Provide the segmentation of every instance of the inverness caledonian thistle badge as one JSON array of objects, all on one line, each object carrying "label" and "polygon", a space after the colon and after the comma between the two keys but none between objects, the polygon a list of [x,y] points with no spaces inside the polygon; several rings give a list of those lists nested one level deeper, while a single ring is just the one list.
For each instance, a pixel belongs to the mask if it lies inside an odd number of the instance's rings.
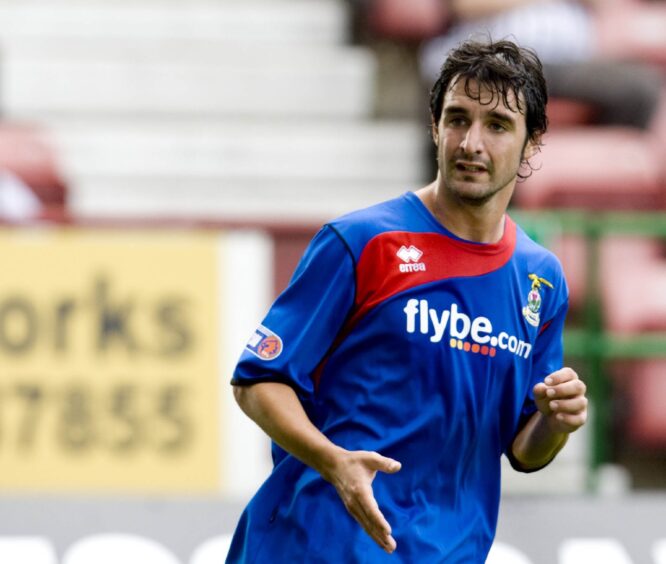
[{"label": "inverness caledonian thistle badge", "polygon": [[542,301],[540,290],[543,284],[544,285],[552,289],[553,285],[549,281],[534,274],[529,274],[529,279],[532,280],[532,286],[527,298],[527,305],[523,307],[522,312],[528,323],[535,327],[538,327],[540,320],[540,312]]}]

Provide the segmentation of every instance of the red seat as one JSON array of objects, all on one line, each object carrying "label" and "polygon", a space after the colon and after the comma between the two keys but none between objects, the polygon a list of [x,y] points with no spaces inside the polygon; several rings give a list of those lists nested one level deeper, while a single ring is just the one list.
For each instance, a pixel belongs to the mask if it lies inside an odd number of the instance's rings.
[{"label": "red seat", "polygon": [[579,309],[584,306],[589,262],[585,239],[581,236],[573,235],[563,235],[550,243],[549,248],[554,252],[561,262],[569,290],[569,294],[570,310]]},{"label": "red seat", "polygon": [[653,117],[649,133],[652,139],[652,142],[657,152],[660,165],[662,192],[662,203],[661,208],[666,210],[666,87],[662,91],[662,95],[654,117]]},{"label": "red seat", "polygon": [[427,38],[433,37],[443,32],[449,20],[449,13],[444,1],[438,0],[370,0],[366,15],[368,30],[376,37],[394,40],[402,40],[419,42]]},{"label": "red seat", "polygon": [[612,333],[625,334],[649,331],[666,331],[666,260],[662,255],[662,247],[659,241],[640,237],[609,237],[601,242],[600,251],[599,275],[605,328]]},{"label": "red seat", "polygon": [[629,436],[636,444],[649,448],[666,448],[666,410],[664,406],[666,401],[666,360],[660,359],[637,363],[630,371],[622,375],[624,382],[623,388],[627,390],[629,397],[629,411],[627,419],[627,431]]},{"label": "red seat", "polygon": [[554,207],[593,209],[654,209],[662,206],[661,169],[657,149],[650,136],[640,131],[627,128],[605,127],[579,127],[552,131],[545,136],[541,152],[531,159],[531,163],[537,170],[516,190],[515,203],[521,207],[535,209]]},{"label": "red seat", "polygon": [[666,5],[658,2],[609,2],[608,6],[600,10],[597,19],[597,28],[601,52],[605,55],[618,58],[641,61],[666,66]]},{"label": "red seat", "polygon": [[578,125],[584,125],[593,124],[597,117],[598,112],[594,105],[571,99],[551,97],[548,101],[547,107],[548,125],[551,130],[564,127],[570,127]]},{"label": "red seat", "polygon": [[11,171],[27,185],[32,189],[43,205],[46,212],[62,210],[66,207],[67,193],[66,185],[59,172],[53,150],[42,132],[36,126],[7,124],[1,124],[0,129],[0,168]]}]

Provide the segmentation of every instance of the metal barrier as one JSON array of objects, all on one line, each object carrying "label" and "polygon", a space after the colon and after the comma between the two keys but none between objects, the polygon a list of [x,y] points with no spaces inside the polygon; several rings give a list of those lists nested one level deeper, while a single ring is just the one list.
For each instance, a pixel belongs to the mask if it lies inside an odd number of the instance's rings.
[{"label": "metal barrier", "polygon": [[[666,332],[656,333],[642,333],[629,336],[616,336],[606,330],[600,296],[599,263],[599,246],[602,239],[610,235],[628,235],[661,238],[666,239],[666,213],[610,212],[606,213],[586,211],[550,211],[534,212],[514,211],[511,215],[533,238],[547,247],[556,235],[573,234],[584,237],[589,258],[585,290],[584,323],[579,327],[567,327],[564,336],[565,356],[584,361],[586,368],[584,378],[588,386],[590,401],[597,406],[607,405],[610,397],[610,383],[606,375],[607,366],[610,361],[622,359],[666,358]],[[595,491],[597,484],[597,469],[609,459],[608,444],[610,417],[609,410],[596,409],[590,423],[592,427],[591,451],[589,456],[588,489]]]}]

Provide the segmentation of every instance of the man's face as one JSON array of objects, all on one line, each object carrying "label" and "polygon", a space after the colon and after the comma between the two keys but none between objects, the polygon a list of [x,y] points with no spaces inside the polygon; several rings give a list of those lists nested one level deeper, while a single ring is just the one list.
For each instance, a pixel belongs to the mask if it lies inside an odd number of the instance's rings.
[{"label": "man's face", "polygon": [[522,159],[533,155],[537,147],[531,142],[526,143],[527,135],[525,116],[518,111],[518,104],[512,91],[507,97],[508,107],[499,95],[484,87],[471,79],[468,84],[470,93],[479,100],[471,99],[465,92],[466,81],[462,79],[452,83],[444,97],[442,117],[436,127],[433,123],[433,137],[437,146],[439,168],[444,187],[450,195],[465,203],[479,205],[486,203],[496,194],[505,189],[512,192]]}]

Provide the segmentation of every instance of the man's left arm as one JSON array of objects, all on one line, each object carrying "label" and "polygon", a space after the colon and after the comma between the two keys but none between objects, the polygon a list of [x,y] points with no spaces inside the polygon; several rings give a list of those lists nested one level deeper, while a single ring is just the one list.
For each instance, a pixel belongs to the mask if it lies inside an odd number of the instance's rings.
[{"label": "man's left arm", "polygon": [[537,470],[548,464],[562,448],[566,444],[569,434],[575,431],[585,423],[587,418],[586,385],[571,368],[563,368],[547,376],[544,381],[536,385],[533,390],[537,410],[517,434],[511,446],[511,454],[514,462],[524,471]]}]

